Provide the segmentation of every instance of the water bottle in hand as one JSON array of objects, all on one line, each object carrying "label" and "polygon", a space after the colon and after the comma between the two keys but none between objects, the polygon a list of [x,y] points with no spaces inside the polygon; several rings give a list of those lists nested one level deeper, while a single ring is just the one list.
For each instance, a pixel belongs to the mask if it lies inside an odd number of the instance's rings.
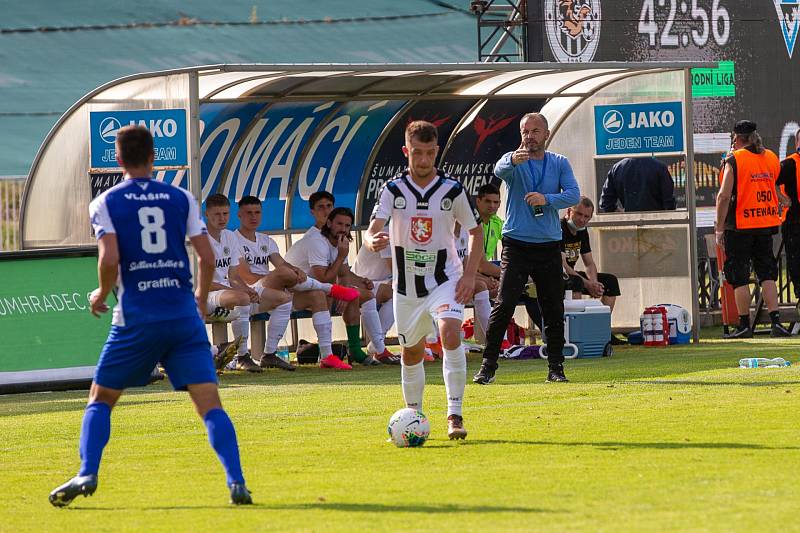
[{"label": "water bottle in hand", "polygon": [[791,363],[780,357],[776,358],[745,358],[739,360],[739,368],[776,368],[790,366]]},{"label": "water bottle in hand", "polygon": [[289,361],[289,348],[282,338],[277,348],[276,356],[288,363]]}]

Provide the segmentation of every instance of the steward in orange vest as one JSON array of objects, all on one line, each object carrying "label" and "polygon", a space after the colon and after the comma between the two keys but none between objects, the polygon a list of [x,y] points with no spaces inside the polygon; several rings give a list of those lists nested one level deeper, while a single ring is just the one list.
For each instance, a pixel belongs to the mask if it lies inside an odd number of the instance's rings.
[{"label": "steward in orange vest", "polygon": [[779,317],[777,288],[775,283],[778,273],[778,265],[773,249],[773,237],[781,223],[781,207],[789,204],[788,198],[778,190],[776,182],[781,170],[780,162],[773,152],[763,147],[761,138],[756,131],[756,124],[750,121],[740,121],[735,125],[732,137],[732,153],[725,162],[720,190],[717,197],[715,234],[717,242],[724,245],[726,257],[724,269],[726,279],[734,288],[740,324],[728,338],[745,338],[753,336],[753,329],[750,324],[750,276],[751,264],[761,287],[765,302],[770,313],[773,337],[783,337],[792,335],[780,324]]},{"label": "steward in orange vest", "polygon": [[[782,186],[790,200],[791,204],[786,215],[786,219],[781,228],[787,259],[787,268],[794,290],[795,297],[800,299],[800,195],[800,155],[796,151],[781,162],[781,168],[777,184]],[[795,148],[800,152],[800,129],[795,134]]]}]

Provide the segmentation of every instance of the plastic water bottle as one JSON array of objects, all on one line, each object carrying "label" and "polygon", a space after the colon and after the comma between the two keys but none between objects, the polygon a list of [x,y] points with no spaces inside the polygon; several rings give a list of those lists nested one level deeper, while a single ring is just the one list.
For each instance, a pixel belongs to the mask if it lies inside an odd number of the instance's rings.
[{"label": "plastic water bottle", "polygon": [[790,366],[791,363],[780,357],[776,358],[745,358],[739,360],[739,368],[776,368]]},{"label": "plastic water bottle", "polygon": [[281,339],[277,348],[276,356],[288,363],[289,361],[289,348],[287,344]]}]

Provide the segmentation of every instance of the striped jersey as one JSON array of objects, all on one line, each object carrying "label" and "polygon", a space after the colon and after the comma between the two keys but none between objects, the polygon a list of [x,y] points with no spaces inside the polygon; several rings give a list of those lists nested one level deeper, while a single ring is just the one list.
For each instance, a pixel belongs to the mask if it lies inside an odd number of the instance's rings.
[{"label": "striped jersey", "polygon": [[405,296],[424,298],[435,288],[449,280],[460,278],[463,273],[462,263],[458,256],[454,231],[456,220],[467,231],[475,229],[479,219],[463,186],[457,181],[442,173],[423,189],[414,183],[409,173],[405,171],[384,185],[372,215],[373,219],[390,220],[389,227],[390,241],[393,252],[393,269],[394,287],[397,293]]}]

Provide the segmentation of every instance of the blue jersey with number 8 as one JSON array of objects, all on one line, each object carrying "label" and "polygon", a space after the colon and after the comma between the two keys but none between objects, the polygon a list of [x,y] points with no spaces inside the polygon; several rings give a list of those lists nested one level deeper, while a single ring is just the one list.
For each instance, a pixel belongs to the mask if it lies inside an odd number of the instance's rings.
[{"label": "blue jersey with number 8", "polygon": [[89,208],[91,221],[97,240],[109,233],[116,234],[119,248],[120,264],[117,282],[117,304],[114,309],[112,324],[118,326],[128,326],[187,317],[199,317],[193,293],[190,268],[185,239],[205,233],[206,229],[200,217],[197,202],[188,191],[147,178],[131,178],[105,192],[92,201]]}]

